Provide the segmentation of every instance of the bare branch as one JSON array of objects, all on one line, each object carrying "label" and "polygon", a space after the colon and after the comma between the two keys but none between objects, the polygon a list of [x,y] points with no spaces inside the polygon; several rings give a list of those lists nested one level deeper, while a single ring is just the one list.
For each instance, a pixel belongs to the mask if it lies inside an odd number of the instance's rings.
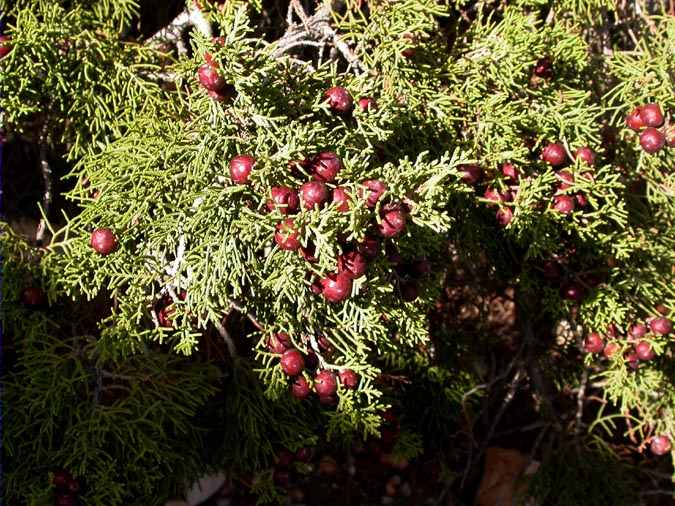
[{"label": "bare branch", "polygon": [[[48,216],[52,197],[52,185],[51,176],[52,172],[47,158],[48,152],[48,124],[46,120],[39,135],[39,151],[41,172],[43,177],[44,189],[42,204],[44,216]],[[43,244],[46,227],[46,221],[44,217],[39,221],[36,233],[36,243],[39,247]]]},{"label": "bare branch", "polygon": [[230,355],[233,359],[237,356],[236,349],[234,342],[224,326],[221,322],[216,322],[214,325],[216,329],[225,342],[227,346]]}]

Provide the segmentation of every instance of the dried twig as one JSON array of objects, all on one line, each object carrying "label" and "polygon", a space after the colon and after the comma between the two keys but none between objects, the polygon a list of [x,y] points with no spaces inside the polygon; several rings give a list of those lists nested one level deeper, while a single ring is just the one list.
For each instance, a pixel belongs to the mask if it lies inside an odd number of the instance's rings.
[{"label": "dried twig", "polygon": [[233,359],[237,356],[236,349],[234,342],[228,332],[224,326],[221,322],[216,322],[214,325],[216,329],[225,342],[227,346],[230,355]]},{"label": "dried twig", "polygon": [[[48,216],[52,197],[52,187],[51,176],[52,172],[47,158],[49,137],[48,136],[48,123],[45,121],[39,137],[39,148],[40,164],[44,185],[44,192],[42,202],[44,216]],[[46,227],[46,221],[43,216],[39,221],[36,233],[36,243],[39,247],[43,244]]]}]

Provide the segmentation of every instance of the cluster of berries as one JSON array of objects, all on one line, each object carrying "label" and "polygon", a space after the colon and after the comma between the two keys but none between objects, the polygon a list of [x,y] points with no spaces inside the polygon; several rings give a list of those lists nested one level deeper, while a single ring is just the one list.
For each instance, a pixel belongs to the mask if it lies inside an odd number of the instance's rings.
[{"label": "cluster of berries", "polygon": [[650,103],[635,108],[625,118],[626,125],[631,129],[639,133],[639,139],[640,145],[644,151],[650,154],[658,153],[666,144],[669,147],[675,147],[675,126],[663,127],[665,120],[664,115],[659,104],[654,103]]}]

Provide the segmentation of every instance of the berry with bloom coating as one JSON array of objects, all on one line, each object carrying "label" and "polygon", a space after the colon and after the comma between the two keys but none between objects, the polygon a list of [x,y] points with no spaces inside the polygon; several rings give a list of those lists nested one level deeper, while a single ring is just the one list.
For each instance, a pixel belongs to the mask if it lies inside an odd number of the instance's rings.
[{"label": "berry with bloom coating", "polygon": [[377,257],[380,251],[381,244],[379,239],[375,237],[370,236],[366,236],[362,242],[357,245],[357,250],[367,259],[371,260]]},{"label": "berry with bloom coating", "polygon": [[345,212],[349,211],[351,199],[348,194],[344,189],[340,187],[336,187],[333,191],[332,196],[332,203],[336,204],[337,210],[341,212]]},{"label": "berry with bloom coating", "polygon": [[349,276],[353,279],[359,278],[365,273],[367,266],[367,262],[365,257],[357,251],[350,251],[343,254],[338,257],[338,272]]},{"label": "berry with bloom coating", "polygon": [[470,185],[474,185],[481,179],[482,175],[482,169],[478,165],[470,164],[464,164],[457,167],[461,174],[461,178],[463,182]]},{"label": "berry with bloom coating", "polygon": [[560,292],[563,298],[574,301],[579,302],[584,298],[586,294],[584,288],[577,284],[572,283],[565,285],[561,288]]},{"label": "berry with bloom coating", "polygon": [[644,121],[641,116],[641,108],[637,107],[628,114],[625,119],[626,125],[630,128],[635,131],[639,131],[646,126]]},{"label": "berry with bloom coating", "polygon": [[294,220],[290,219],[286,219],[276,225],[276,231],[274,237],[276,243],[280,249],[289,251],[296,250],[300,247],[299,234],[298,230],[295,227]]},{"label": "berry with bloom coating", "polygon": [[11,50],[11,37],[9,36],[4,35],[0,35],[0,59],[4,58]]},{"label": "berry with bloom coating", "polygon": [[230,160],[230,174],[233,181],[238,184],[246,184],[249,180],[250,175],[256,161],[253,157],[246,155],[239,155]]},{"label": "berry with bloom coating", "polygon": [[518,183],[520,175],[519,170],[511,163],[507,162],[501,165],[501,171],[503,175],[509,183],[514,184]]},{"label": "berry with bloom coating", "polygon": [[366,197],[366,205],[370,208],[374,208],[384,192],[387,190],[387,185],[383,181],[379,180],[367,180],[362,183],[362,188],[366,190],[361,193],[361,195]]},{"label": "berry with bloom coating", "polygon": [[312,159],[311,166],[311,171],[312,169],[314,179],[324,182],[329,182],[334,181],[342,167],[340,160],[334,152],[321,152]]},{"label": "berry with bloom coating", "polygon": [[634,324],[629,331],[630,336],[634,339],[639,339],[646,335],[646,334],[648,330],[646,326],[647,325],[641,324]]},{"label": "berry with bloom coating", "polygon": [[343,301],[351,295],[352,285],[352,278],[344,273],[340,273],[336,274],[330,274],[321,280],[322,293],[326,300],[332,303],[335,303]]},{"label": "berry with bloom coating", "polygon": [[103,228],[99,228],[93,231],[90,238],[90,246],[96,251],[102,255],[105,256],[109,254],[117,248],[117,239],[111,228]]},{"label": "berry with bloom coating", "polygon": [[282,354],[290,347],[291,343],[290,337],[288,334],[281,332],[273,335],[269,337],[267,345],[270,352],[277,354]]},{"label": "berry with bloom coating", "polygon": [[582,147],[577,149],[575,153],[575,159],[578,159],[590,166],[594,165],[596,156],[594,152],[591,148],[587,147]]},{"label": "berry with bloom coating", "polygon": [[652,438],[650,445],[650,449],[653,454],[660,456],[669,453],[671,450],[671,444],[670,439],[666,436],[661,435]]},{"label": "berry with bloom coating", "polygon": [[640,341],[635,347],[635,352],[638,358],[643,361],[647,361],[651,360],[656,356],[652,348],[650,343],[646,341]]},{"label": "berry with bloom coating", "polygon": [[296,349],[289,349],[284,352],[280,360],[280,366],[284,373],[290,376],[296,376],[304,369],[305,365],[304,359],[301,353]]},{"label": "berry with bloom coating", "polygon": [[607,343],[603,351],[603,355],[607,358],[610,358],[619,350],[620,346],[618,343],[614,342],[611,342]]},{"label": "berry with bloom coating", "polygon": [[652,331],[653,332],[658,335],[665,335],[669,334],[672,330],[672,322],[667,318],[663,317],[659,317],[654,319],[649,322],[649,326]]},{"label": "berry with bloom coating", "polygon": [[344,388],[353,390],[357,388],[359,379],[359,375],[350,369],[341,369],[339,373],[340,382]]},{"label": "berry with bloom coating", "polygon": [[199,67],[198,72],[198,78],[200,83],[207,91],[218,92],[224,87],[226,83],[223,77],[219,74],[215,65],[206,63]]},{"label": "berry with bloom coating", "polygon": [[311,181],[302,185],[300,189],[300,197],[305,208],[312,209],[321,205],[327,200],[329,195],[328,190],[325,184],[319,181]]},{"label": "berry with bloom coating", "polygon": [[653,127],[657,128],[663,125],[664,121],[664,116],[659,105],[654,103],[643,105],[640,109],[640,117],[646,127]]},{"label": "berry with bloom coating", "polygon": [[293,397],[299,400],[305,399],[309,396],[311,392],[311,388],[309,383],[304,376],[298,376],[291,385],[291,393]]},{"label": "berry with bloom coating", "polygon": [[343,87],[336,86],[327,90],[324,95],[332,111],[340,114],[349,113],[353,108],[353,99],[347,90]]},{"label": "berry with bloom coating", "polygon": [[496,220],[501,226],[506,227],[512,221],[513,215],[513,210],[509,207],[500,207],[496,213]]},{"label": "berry with bloom coating", "polygon": [[537,60],[533,69],[533,73],[538,77],[548,79],[553,77],[553,64],[552,59],[548,56],[546,56]]},{"label": "berry with bloom coating", "polygon": [[299,203],[299,199],[297,194],[293,189],[283,186],[279,187],[273,187],[271,190],[271,200],[268,200],[267,207],[270,211],[277,209],[280,213],[286,215],[297,210]]},{"label": "berry with bloom coating", "polygon": [[362,112],[372,111],[377,110],[377,104],[376,100],[372,97],[360,97],[358,103],[359,107]]},{"label": "berry with bloom coating", "polygon": [[384,211],[381,217],[381,221],[378,225],[378,230],[383,237],[390,238],[400,234],[405,229],[406,223],[406,217],[404,212],[400,208],[396,207]]},{"label": "berry with bloom coating", "polygon": [[663,133],[655,128],[651,127],[647,127],[640,135],[640,144],[643,150],[649,154],[653,154],[659,151],[665,144],[665,137]]},{"label": "berry with bloom coating", "polygon": [[315,375],[314,382],[315,389],[319,396],[323,397],[327,397],[332,395],[336,392],[337,388],[337,383],[335,374],[330,371],[326,370],[322,370]]},{"label": "berry with bloom coating", "polygon": [[549,143],[542,151],[541,158],[546,162],[555,167],[564,164],[567,160],[567,155],[565,149],[563,145],[559,143]]},{"label": "berry with bloom coating", "polygon": [[604,348],[604,342],[602,338],[599,334],[595,332],[589,333],[584,342],[584,350],[589,353],[600,353]]},{"label": "berry with bloom coating", "polygon": [[554,197],[554,203],[553,208],[557,211],[563,214],[568,214],[574,211],[575,207],[575,200],[572,196],[566,195],[558,195]]}]

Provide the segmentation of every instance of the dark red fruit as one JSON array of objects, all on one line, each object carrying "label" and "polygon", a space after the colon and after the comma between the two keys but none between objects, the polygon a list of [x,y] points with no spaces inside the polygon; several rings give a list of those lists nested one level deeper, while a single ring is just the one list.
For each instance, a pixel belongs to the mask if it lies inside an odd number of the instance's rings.
[{"label": "dark red fruit", "polygon": [[335,374],[333,372],[326,370],[322,370],[315,375],[314,381],[315,389],[319,396],[325,397],[332,396],[336,392],[337,388],[337,383]]},{"label": "dark red fruit", "polygon": [[319,364],[319,360],[317,355],[314,351],[309,351],[306,358],[305,362],[305,366],[307,370],[313,371],[316,370]]},{"label": "dark red fruit", "polygon": [[671,443],[670,439],[666,436],[659,436],[653,437],[650,443],[650,449],[653,454],[659,456],[667,454],[671,451]]},{"label": "dark red fruit", "polygon": [[365,258],[371,260],[377,257],[380,251],[381,244],[379,239],[371,236],[366,236],[362,242],[358,244],[357,249]]},{"label": "dark red fruit", "polygon": [[665,137],[663,133],[655,128],[651,127],[647,127],[640,135],[640,144],[643,150],[651,155],[662,149],[665,144]]},{"label": "dark red fruit", "polygon": [[286,219],[276,225],[276,230],[274,238],[277,245],[283,250],[296,250],[300,247],[299,234],[298,230],[295,227],[293,219]]},{"label": "dark red fruit", "polygon": [[325,406],[334,406],[337,404],[337,400],[335,396],[333,395],[329,395],[331,396],[319,396],[319,403]]},{"label": "dark red fruit", "polygon": [[558,190],[564,190],[569,188],[573,185],[575,180],[573,175],[570,171],[566,170],[561,170],[555,174],[557,178],[562,181],[558,186]]},{"label": "dark red fruit", "polygon": [[603,354],[606,358],[610,358],[618,351],[620,347],[618,343],[614,342],[611,342],[607,343],[604,349]]},{"label": "dark red fruit", "polygon": [[282,449],[277,456],[277,466],[285,468],[289,467],[293,462],[295,457],[293,453],[286,449]]},{"label": "dark red fruit", "polygon": [[117,239],[111,228],[98,228],[91,233],[90,240],[90,246],[101,255],[106,256],[115,250],[117,246]]},{"label": "dark red fruit", "polygon": [[271,353],[282,354],[290,347],[291,343],[290,336],[285,333],[277,333],[269,337],[267,346]]},{"label": "dark red fruit", "polygon": [[626,125],[630,128],[636,131],[640,130],[646,126],[643,119],[641,115],[641,108],[637,107],[628,114],[625,119]]},{"label": "dark red fruit", "polygon": [[652,348],[650,343],[646,341],[640,341],[635,347],[635,352],[638,358],[643,361],[647,361],[651,360],[656,356]]},{"label": "dark red fruit", "polygon": [[304,376],[298,376],[291,385],[291,393],[293,397],[299,400],[305,399],[309,396],[311,392],[311,388],[309,383]]},{"label": "dark red fruit", "polygon": [[45,306],[47,303],[47,298],[45,292],[41,288],[37,287],[30,287],[23,290],[21,296],[21,300],[24,305],[35,308]]},{"label": "dark red fruit", "polygon": [[207,90],[207,95],[212,99],[217,102],[223,102],[232,96],[232,91],[225,87],[219,91]]},{"label": "dark red fruit", "polygon": [[209,91],[216,92],[220,91],[224,87],[226,83],[223,77],[219,74],[215,65],[207,63],[200,66],[198,70],[198,78],[201,85]]},{"label": "dark red fruit", "polygon": [[663,125],[664,121],[664,116],[661,109],[659,105],[654,103],[643,105],[640,109],[640,116],[645,126],[649,127],[653,127],[657,128]]},{"label": "dark red fruit", "polygon": [[336,204],[337,210],[341,212],[345,212],[349,211],[351,199],[348,194],[344,189],[340,187],[336,187],[333,191],[332,196],[332,203]]},{"label": "dark red fruit", "polygon": [[323,182],[329,182],[334,181],[342,167],[340,160],[334,152],[322,152],[315,156],[312,161],[311,169],[313,172],[314,179]]},{"label": "dark red fruit", "polygon": [[542,160],[546,162],[555,167],[564,164],[567,160],[567,155],[565,149],[563,145],[559,143],[551,143],[543,148],[541,156]]},{"label": "dark red fruit", "polygon": [[578,193],[574,195],[576,202],[580,208],[583,208],[587,206],[589,202],[584,193]]},{"label": "dark red fruit", "polygon": [[518,170],[512,163],[507,162],[502,165],[501,170],[503,175],[509,183],[514,184],[519,183],[520,174]]},{"label": "dark red fruit", "polygon": [[578,159],[590,166],[594,166],[596,156],[594,151],[588,147],[582,147],[577,149],[575,153],[575,159]]},{"label": "dark red fruit", "polygon": [[310,244],[306,247],[301,246],[299,249],[301,255],[307,262],[312,263],[317,262],[316,251],[314,244]]},{"label": "dark red fruit", "polygon": [[546,56],[537,60],[533,69],[533,73],[538,77],[549,79],[549,78],[553,77],[553,63],[551,57]]},{"label": "dark red fruit", "polygon": [[360,97],[358,103],[359,107],[362,112],[365,112],[377,110],[377,104],[376,100],[372,97]]},{"label": "dark red fruit", "polygon": [[351,112],[353,108],[353,99],[347,90],[343,87],[336,86],[327,90],[324,95],[332,111],[338,113],[342,114]]},{"label": "dark red fruit", "polygon": [[584,288],[579,285],[574,283],[570,283],[563,286],[560,292],[562,297],[568,300],[579,302],[584,298],[586,294]]},{"label": "dark red fruit", "polygon": [[432,266],[428,259],[424,258],[420,258],[412,262],[411,267],[410,265],[412,274],[416,277],[421,277],[425,276],[431,272]]},{"label": "dark red fruit", "polygon": [[381,235],[386,238],[390,238],[398,235],[405,229],[406,223],[406,215],[400,208],[396,207],[384,211],[381,217],[381,221],[378,225],[378,229]]},{"label": "dark red fruit", "polygon": [[230,160],[230,174],[233,181],[238,184],[246,184],[249,180],[250,175],[256,161],[253,157],[246,155],[239,155]]},{"label": "dark red fruit", "polygon": [[559,279],[562,274],[561,268],[559,263],[552,260],[548,260],[543,263],[542,268],[543,274],[545,278],[551,280],[555,280]]},{"label": "dark red fruit", "polygon": [[664,316],[668,315],[670,311],[669,310],[664,304],[657,304],[655,307],[656,311],[660,314]]},{"label": "dark red fruit", "polygon": [[563,214],[568,214],[574,211],[575,207],[575,200],[572,196],[566,195],[558,195],[554,197],[554,203],[553,208],[557,211]]},{"label": "dark red fruit", "polygon": [[305,366],[305,362],[302,354],[296,349],[288,349],[282,355],[280,361],[281,368],[284,373],[290,376],[296,376],[301,373]]},{"label": "dark red fruit", "polygon": [[5,57],[11,50],[11,37],[9,36],[4,35],[0,35],[0,59]]},{"label": "dark red fruit", "polygon": [[359,278],[366,272],[367,264],[366,258],[362,254],[357,251],[350,251],[343,254],[338,257],[338,272],[343,273],[353,279]]},{"label": "dark red fruit", "polygon": [[636,324],[631,327],[631,328],[629,332],[633,339],[639,339],[645,336],[648,330],[645,324]]},{"label": "dark red fruit", "polygon": [[649,326],[652,331],[653,332],[658,335],[665,335],[669,334],[672,330],[672,322],[667,318],[663,317],[659,317],[654,319],[649,322]]},{"label": "dark red fruit", "polygon": [[639,366],[639,359],[636,352],[633,350],[629,350],[624,353],[624,359],[627,364],[630,368],[636,370]]},{"label": "dark red fruit", "polygon": [[173,321],[175,310],[175,306],[168,301],[163,301],[164,306],[157,312],[157,317],[160,327],[167,328],[173,328]]},{"label": "dark red fruit", "polygon": [[344,388],[353,390],[357,388],[359,380],[359,375],[350,369],[341,369],[339,373],[340,382]]},{"label": "dark red fruit", "polygon": [[67,488],[68,484],[73,478],[71,474],[67,471],[63,470],[59,470],[53,473],[52,483],[57,489],[64,490]]},{"label": "dark red fruit", "polygon": [[344,273],[339,273],[337,274],[330,274],[321,280],[322,289],[322,293],[326,300],[332,303],[335,303],[343,301],[351,295],[352,285],[352,278]]},{"label": "dark red fruit", "polygon": [[329,195],[328,190],[325,184],[319,181],[311,181],[302,185],[300,189],[300,198],[305,208],[312,209],[321,205],[327,200]]},{"label": "dark red fruit", "polygon": [[482,169],[478,165],[468,164],[464,164],[457,167],[461,175],[462,181],[467,184],[472,185],[476,184],[481,179],[482,175]]},{"label": "dark red fruit", "polygon": [[300,448],[296,451],[295,456],[296,460],[300,461],[301,462],[306,462],[306,463],[311,461],[313,456],[313,451],[311,448],[303,447],[301,448]]},{"label": "dark red fruit", "polygon": [[315,278],[310,285],[310,291],[315,295],[319,295],[322,293],[323,287],[322,288],[321,280],[317,278]]},{"label": "dark red fruit", "polygon": [[604,348],[604,341],[600,335],[595,332],[589,333],[584,342],[584,350],[588,353],[600,353]]},{"label": "dark red fruit", "polygon": [[501,193],[496,189],[494,188],[487,188],[484,193],[484,198],[489,201],[498,203],[503,201],[505,200]]},{"label": "dark red fruit", "polygon": [[299,203],[299,199],[297,193],[290,188],[282,186],[280,187],[273,187],[271,190],[271,200],[268,200],[267,207],[270,211],[277,209],[280,213],[286,215],[297,210]]},{"label": "dark red fruit", "polygon": [[504,227],[508,225],[512,221],[513,215],[513,210],[509,207],[500,207],[496,213],[496,219],[499,224]]},{"label": "dark red fruit", "polygon": [[402,300],[406,302],[412,302],[418,298],[419,293],[418,284],[414,280],[410,280],[401,283],[400,288],[400,295]]},{"label": "dark red fruit", "polygon": [[365,194],[367,207],[374,208],[384,192],[387,190],[387,185],[383,182],[379,180],[367,180],[362,183],[362,186],[366,191],[362,193]]}]

